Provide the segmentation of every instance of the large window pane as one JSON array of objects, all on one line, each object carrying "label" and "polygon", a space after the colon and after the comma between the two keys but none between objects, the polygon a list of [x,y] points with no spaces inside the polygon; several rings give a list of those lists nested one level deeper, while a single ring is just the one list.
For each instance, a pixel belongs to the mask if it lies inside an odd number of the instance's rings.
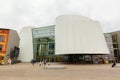
[{"label": "large window pane", "polygon": [[2,51],[2,45],[0,45],[0,51]]},{"label": "large window pane", "polygon": [[4,40],[4,36],[2,35],[0,35],[0,42],[3,42]]}]

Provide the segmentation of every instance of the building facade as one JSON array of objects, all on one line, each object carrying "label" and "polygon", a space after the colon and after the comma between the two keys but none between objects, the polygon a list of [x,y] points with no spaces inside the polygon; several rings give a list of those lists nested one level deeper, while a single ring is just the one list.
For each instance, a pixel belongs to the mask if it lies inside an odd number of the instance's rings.
[{"label": "building facade", "polygon": [[3,64],[7,64],[8,57],[9,59],[10,57],[12,61],[16,61],[19,54],[19,51],[16,50],[19,48],[19,43],[20,39],[16,31],[15,30],[7,29],[0,28],[0,63]]},{"label": "building facade", "polygon": [[63,15],[65,16],[60,16],[57,18],[56,19],[56,24],[51,26],[40,27],[38,28],[30,27],[26,27],[21,30],[20,35],[21,40],[20,45],[21,53],[19,59],[24,62],[28,62],[32,59],[34,58],[35,59],[38,61],[43,58],[45,57],[49,57],[50,58],[55,59],[55,55],[60,57],[57,57],[58,61],[61,58],[62,61],[64,55],[64,60],[68,60],[72,56],[73,61],[84,61],[88,62],[89,60],[94,61],[97,59],[95,58],[102,58],[103,55],[109,54],[108,48],[100,25],[97,21],[94,21],[85,17],[73,15]]},{"label": "building facade", "polygon": [[109,61],[113,62],[111,61],[115,60],[114,54],[113,45],[112,37],[110,33],[105,33],[105,35],[104,33],[105,39],[107,43],[107,44],[110,54],[108,56]]},{"label": "building facade", "polygon": [[54,27],[56,26],[52,25],[51,26],[47,26],[43,27],[35,28],[32,29],[33,43],[33,49],[34,59],[37,59],[35,60],[40,61],[40,59],[44,59],[43,58],[48,56],[49,57],[53,57],[51,56],[55,55],[55,33],[54,29],[55,31]]},{"label": "building facade", "polygon": [[20,54],[18,58],[20,60],[23,62],[30,62],[31,59],[33,59],[33,44],[32,33],[32,29],[35,27],[31,26],[27,26],[29,27],[24,27],[20,32],[19,34],[20,38],[20,47],[19,45],[20,49]]},{"label": "building facade", "polygon": [[112,32],[110,33],[112,38],[113,47],[114,55],[116,62],[120,62],[120,31],[114,31],[116,32]]},{"label": "building facade", "polygon": [[55,50],[56,55],[59,54],[109,54],[108,48],[106,42],[100,25],[99,22],[92,20],[88,18],[82,16],[70,15],[62,15],[64,16],[60,16],[56,18],[55,35],[55,41],[56,45]]}]

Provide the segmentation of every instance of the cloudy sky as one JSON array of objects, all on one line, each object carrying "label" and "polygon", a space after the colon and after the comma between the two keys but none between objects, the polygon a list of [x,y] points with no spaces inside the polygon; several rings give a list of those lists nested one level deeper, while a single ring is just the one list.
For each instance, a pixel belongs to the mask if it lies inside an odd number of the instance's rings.
[{"label": "cloudy sky", "polygon": [[20,31],[22,27],[27,26],[35,26],[37,27],[51,25],[55,24],[55,18],[60,15],[69,14],[75,14],[85,16],[90,18],[94,20],[96,20],[100,22],[103,30],[105,32],[109,32],[113,31],[120,30],[120,0],[0,0],[0,27],[8,28],[18,30],[16,31]]}]

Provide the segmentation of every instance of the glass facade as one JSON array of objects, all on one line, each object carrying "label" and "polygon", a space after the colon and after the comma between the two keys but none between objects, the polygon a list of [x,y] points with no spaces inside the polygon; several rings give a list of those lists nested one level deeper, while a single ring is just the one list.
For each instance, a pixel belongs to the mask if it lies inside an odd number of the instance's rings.
[{"label": "glass facade", "polygon": [[120,54],[118,42],[118,36],[119,35],[116,34],[112,35],[113,46],[114,54],[116,62],[120,62]]},{"label": "glass facade", "polygon": [[38,61],[39,61],[44,58],[48,58],[54,55],[55,53],[55,38],[54,25],[53,26],[49,26],[36,28],[32,29],[33,41],[33,46],[34,58]]},{"label": "glass facade", "polygon": [[107,45],[110,53],[108,56],[109,61],[112,62],[114,59],[114,53],[113,49],[114,45],[113,47],[112,37],[111,34],[107,33],[104,34]]}]

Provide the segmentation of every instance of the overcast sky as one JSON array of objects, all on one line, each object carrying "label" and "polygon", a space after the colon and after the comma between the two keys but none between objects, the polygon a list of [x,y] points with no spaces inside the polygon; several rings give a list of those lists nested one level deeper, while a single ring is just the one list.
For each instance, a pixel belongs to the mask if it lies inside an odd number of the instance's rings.
[{"label": "overcast sky", "polygon": [[96,20],[100,22],[103,30],[105,32],[109,32],[113,31],[120,30],[120,0],[0,0],[0,27],[8,28],[18,30],[16,31],[20,31],[21,28],[27,26],[34,26],[39,27],[44,26],[51,25],[55,24],[55,18],[60,15],[69,14],[75,14],[85,16],[90,18],[94,20]]}]

